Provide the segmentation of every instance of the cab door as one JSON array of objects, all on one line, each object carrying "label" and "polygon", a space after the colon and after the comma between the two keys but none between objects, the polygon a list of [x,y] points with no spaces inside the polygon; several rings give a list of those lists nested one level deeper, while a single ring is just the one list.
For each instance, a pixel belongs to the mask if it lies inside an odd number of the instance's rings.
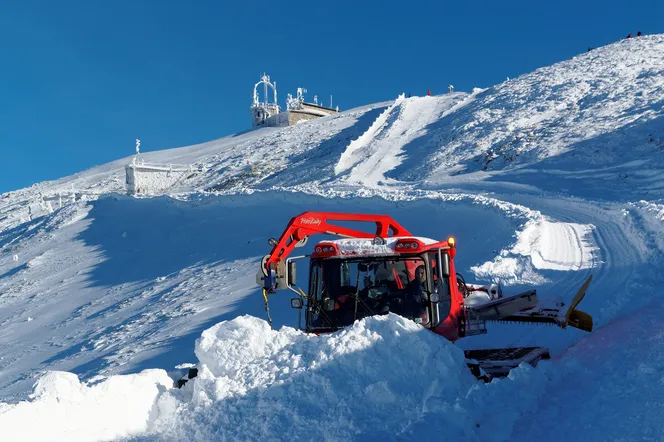
[{"label": "cab door", "polygon": [[430,253],[430,262],[433,276],[432,309],[434,312],[433,331],[451,341],[456,341],[459,337],[459,326],[463,313],[463,299],[456,287],[457,287],[453,261],[446,250],[440,249]]}]

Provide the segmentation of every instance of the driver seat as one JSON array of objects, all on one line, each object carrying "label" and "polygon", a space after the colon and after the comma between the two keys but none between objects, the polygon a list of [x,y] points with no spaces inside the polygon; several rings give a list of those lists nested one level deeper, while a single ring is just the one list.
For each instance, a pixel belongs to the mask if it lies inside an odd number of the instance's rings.
[{"label": "driver seat", "polygon": [[399,289],[399,283],[395,280],[395,276],[398,277],[397,272],[392,271],[394,270],[393,266],[386,265],[384,266],[379,266],[375,274],[375,285],[384,284],[392,291]]}]

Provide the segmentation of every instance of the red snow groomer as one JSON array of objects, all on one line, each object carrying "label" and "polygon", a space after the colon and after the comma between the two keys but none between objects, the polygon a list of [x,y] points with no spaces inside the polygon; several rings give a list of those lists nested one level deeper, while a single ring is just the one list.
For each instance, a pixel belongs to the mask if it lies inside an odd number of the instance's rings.
[{"label": "red snow groomer", "polygon": [[[269,321],[268,295],[284,289],[292,290],[298,296],[291,299],[291,306],[299,311],[299,328],[312,333],[327,333],[349,326],[357,319],[391,312],[408,318],[453,342],[464,337],[487,333],[486,324],[490,321],[506,321],[548,323],[564,328],[569,326],[590,332],[593,324],[591,316],[575,309],[584,297],[592,276],[588,278],[571,302],[566,306],[561,302],[549,307],[539,305],[535,289],[506,297],[498,286],[469,284],[455,270],[454,259],[457,252],[456,242],[453,237],[440,241],[414,236],[389,216],[384,215],[306,212],[292,219],[278,241],[270,238],[271,253],[263,258],[256,279],[262,289]],[[483,379],[504,376],[523,361],[535,365],[539,360],[550,358],[548,349],[539,347],[513,348],[465,351],[468,365],[476,376]],[[310,256],[289,257],[294,248],[304,246],[312,234],[326,234],[343,238],[318,243]],[[310,257],[309,280],[306,292],[296,285],[296,259]],[[330,223],[362,222],[372,224],[376,228],[370,233]]]}]

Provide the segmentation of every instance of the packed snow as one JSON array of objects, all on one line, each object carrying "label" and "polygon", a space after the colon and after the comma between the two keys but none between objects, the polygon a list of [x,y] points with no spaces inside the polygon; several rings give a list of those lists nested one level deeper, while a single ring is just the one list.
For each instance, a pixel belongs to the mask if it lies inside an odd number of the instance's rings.
[{"label": "packed snow", "polygon": [[150,420],[155,418],[154,405],[159,396],[172,387],[172,381],[163,370],[146,370],[137,374],[111,377],[106,379],[91,380],[90,385],[81,382],[75,374],[55,371],[47,373],[36,382],[31,400],[16,404],[0,404],[0,423],[9,440],[34,441],[71,441],[112,440],[129,436],[147,431]]},{"label": "packed snow", "polygon": [[[620,41],[486,89],[427,97],[398,98],[287,127],[251,130],[196,146],[139,154],[146,163],[186,165],[191,172],[167,188],[136,196],[126,195],[124,167],[133,160],[129,157],[64,178],[0,195],[0,426],[3,440],[346,440],[387,439],[507,441],[544,440],[659,440],[664,432],[660,395],[664,365],[659,299],[664,251],[664,167],[663,156],[664,36],[656,35]],[[291,217],[310,210],[389,214],[417,237],[457,240],[456,267],[469,283],[500,284],[506,294],[535,287],[540,299],[568,302],[591,273],[594,278],[580,309],[594,316],[593,333],[544,325],[489,324],[487,334],[449,342],[396,315],[362,319],[347,329],[319,337],[300,332],[287,293],[269,297],[274,329],[269,328],[255,274],[261,258],[271,249],[266,240],[279,236]],[[506,377],[484,384],[472,377],[463,362],[463,349],[533,345],[549,347],[553,357],[534,368],[522,364]],[[192,363],[200,374],[179,390],[172,385]],[[298,284],[306,289],[307,261],[299,261]],[[296,253],[310,253],[318,237]]]}]

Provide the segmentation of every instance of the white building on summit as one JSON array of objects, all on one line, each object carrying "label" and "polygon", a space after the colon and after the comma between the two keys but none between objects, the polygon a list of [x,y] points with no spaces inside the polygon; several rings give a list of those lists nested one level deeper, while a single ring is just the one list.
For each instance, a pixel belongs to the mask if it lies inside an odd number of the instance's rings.
[{"label": "white building on summit", "polygon": [[[330,115],[339,112],[339,107],[332,108],[332,96],[330,96],[330,106],[328,107],[319,104],[316,95],[312,104],[304,101],[304,94],[308,91],[303,88],[297,88],[297,95],[294,99],[291,94],[287,95],[286,111],[282,112],[280,107],[277,103],[277,96],[276,81],[271,83],[269,75],[263,74],[259,82],[255,84],[253,92],[253,100],[250,108],[252,116],[252,127],[268,126],[273,127],[287,126],[296,124],[300,122]],[[261,84],[264,86],[264,92],[263,101],[259,101],[258,88]],[[274,101],[269,103],[268,89],[271,88],[273,92]]]}]

